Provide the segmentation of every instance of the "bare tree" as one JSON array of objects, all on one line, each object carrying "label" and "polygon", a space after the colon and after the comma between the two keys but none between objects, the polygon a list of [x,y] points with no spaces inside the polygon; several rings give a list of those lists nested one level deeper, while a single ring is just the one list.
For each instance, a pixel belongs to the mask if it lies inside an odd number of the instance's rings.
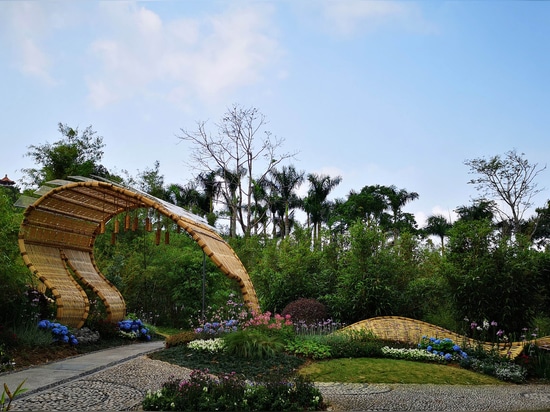
[{"label": "bare tree", "polygon": [[[480,177],[472,179],[467,183],[476,185],[476,189],[496,201],[495,209],[503,222],[510,222],[513,233],[520,233],[524,214],[533,205],[532,198],[543,190],[538,188],[535,179],[547,167],[538,167],[538,163],[532,164],[523,157],[524,153],[518,154],[515,149],[505,153],[503,157],[497,155],[488,159],[480,158],[467,160],[463,163],[471,168],[470,173],[476,174]],[[499,201],[504,202],[503,206],[499,206]]]},{"label": "bare tree", "polygon": [[220,200],[230,213],[231,231],[230,236],[235,236],[236,232],[234,222],[238,221],[242,231],[247,237],[254,226],[252,209],[254,205],[253,193],[255,181],[262,181],[281,161],[295,156],[295,153],[278,153],[285,139],[274,137],[270,132],[265,130],[266,122],[265,116],[255,108],[243,108],[234,104],[223,116],[221,122],[217,125],[217,132],[214,136],[208,132],[204,121],[197,122],[198,127],[196,131],[181,130],[182,134],[176,137],[182,140],[190,142],[193,146],[188,164],[192,169],[204,173],[216,172],[220,177],[221,185],[221,193]]}]

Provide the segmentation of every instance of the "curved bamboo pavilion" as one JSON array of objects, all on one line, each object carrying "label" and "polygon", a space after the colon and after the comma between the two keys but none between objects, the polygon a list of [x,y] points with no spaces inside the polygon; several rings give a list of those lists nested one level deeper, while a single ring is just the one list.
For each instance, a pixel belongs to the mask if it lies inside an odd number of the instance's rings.
[{"label": "curved bamboo pavilion", "polygon": [[[78,177],[70,177],[78,181],[56,180],[47,183],[58,187],[44,186],[37,192],[40,197],[26,208],[19,236],[19,247],[26,265],[52,294],[57,306],[57,320],[69,326],[80,328],[84,323],[91,307],[86,294],[79,282],[92,290],[102,300],[106,310],[108,321],[116,322],[125,316],[125,303],[123,297],[113,284],[108,281],[95,264],[93,252],[96,237],[105,231],[105,225],[114,218],[114,232],[119,231],[119,215],[123,215],[122,224],[127,228],[136,224],[132,218],[132,212],[138,209],[145,209],[168,218],[191,236],[224,274],[238,282],[246,304],[254,310],[259,310],[257,296],[248,274],[239,258],[213,227],[209,226],[204,219],[189,213],[179,207],[132,188],[127,188],[112,182]],[[161,233],[160,225],[157,230],[157,244]]]}]

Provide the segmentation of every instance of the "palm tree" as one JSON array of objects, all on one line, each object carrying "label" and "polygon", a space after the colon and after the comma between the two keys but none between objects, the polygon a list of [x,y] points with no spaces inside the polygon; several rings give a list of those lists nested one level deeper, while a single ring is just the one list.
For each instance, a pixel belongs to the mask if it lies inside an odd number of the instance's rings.
[{"label": "palm tree", "polygon": [[280,216],[283,220],[284,224],[284,231],[281,233],[283,238],[287,236],[290,232],[290,224],[291,220],[289,216],[292,214],[291,210],[301,205],[301,199],[296,195],[295,190],[301,185],[304,180],[304,171],[298,172],[293,165],[283,167],[281,171],[274,169],[271,174],[272,178],[270,183],[273,193],[281,204],[282,206],[282,215]]},{"label": "palm tree", "polygon": [[458,207],[455,211],[459,216],[459,220],[471,221],[482,220],[486,220],[492,221],[495,215],[495,208],[496,206],[494,201],[485,199],[477,199],[473,201],[471,206],[462,206]]},{"label": "palm tree", "polygon": [[[398,237],[399,233],[399,223],[402,219],[403,216],[402,209],[407,203],[418,198],[419,194],[415,192],[408,192],[404,189],[397,189],[394,185],[388,187],[385,193],[387,197],[388,201],[388,206],[392,213],[392,222],[394,237],[394,239]],[[407,217],[406,221],[410,220]]]},{"label": "palm tree", "polygon": [[221,191],[221,183],[219,179],[220,177],[219,173],[214,171],[204,172],[197,176],[197,182],[202,188],[204,192],[204,196],[208,204],[208,207],[206,215],[207,220],[210,225],[214,225],[217,217],[214,211],[214,204],[218,198]]},{"label": "palm tree", "polygon": [[242,210],[240,210],[240,195],[239,190],[242,177],[246,175],[246,169],[242,168],[234,171],[226,169],[221,169],[219,173],[223,180],[223,185],[224,183],[228,189],[223,191],[225,202],[229,212],[230,220],[230,237],[235,237],[237,230],[237,220],[239,220],[242,228],[245,233],[251,228],[244,228],[244,222],[242,218]]},{"label": "palm tree", "polygon": [[443,215],[432,215],[427,218],[427,224],[423,229],[426,234],[431,235],[438,236],[441,241],[441,254],[443,255],[445,251],[445,237],[452,226]]},{"label": "palm tree", "polygon": [[313,234],[314,242],[319,243],[322,223],[328,220],[329,203],[327,198],[331,191],[341,182],[342,178],[339,176],[332,178],[327,175],[318,175],[314,173],[310,173],[307,177],[310,184],[310,188],[307,196],[304,200],[304,209],[308,215],[308,225],[310,221],[313,226]]}]

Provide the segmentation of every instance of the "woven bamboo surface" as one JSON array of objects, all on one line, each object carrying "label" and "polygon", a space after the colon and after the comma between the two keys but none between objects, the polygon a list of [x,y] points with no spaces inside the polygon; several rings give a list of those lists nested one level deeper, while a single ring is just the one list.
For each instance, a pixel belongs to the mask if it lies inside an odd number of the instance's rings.
[{"label": "woven bamboo surface", "polygon": [[[341,332],[352,331],[369,330],[378,338],[391,341],[411,343],[416,344],[420,342],[423,336],[438,338],[450,338],[456,343],[465,347],[475,347],[479,345],[479,342],[448,330],[425,322],[404,317],[392,316],[384,316],[367,319],[353,324],[341,330]],[[523,350],[525,342],[514,342],[502,343],[498,345],[488,342],[482,342],[483,347],[487,350],[498,349],[501,355],[508,356],[513,359],[520,355]],[[550,336],[539,339],[535,342],[540,347],[550,344]]]},{"label": "woven bamboo surface", "polygon": [[93,254],[90,252],[66,249],[63,252],[68,266],[82,282],[84,284],[93,290],[96,295],[103,301],[106,311],[107,316],[106,321],[115,322],[122,320],[125,315],[125,305],[123,297],[115,286],[109,281],[101,273],[93,261]]},{"label": "woven bamboo surface", "polygon": [[259,310],[258,300],[248,273],[233,250],[217,232],[202,219],[176,206],[134,189],[126,188],[111,182],[83,179],[79,182],[60,181],[61,186],[39,192],[43,195],[26,209],[19,236],[19,246],[26,265],[52,293],[57,305],[57,320],[73,327],[81,327],[89,313],[89,304],[85,293],[76,282],[73,274],[94,291],[103,301],[111,320],[116,321],[125,315],[125,304],[120,292],[101,274],[94,262],[93,247],[96,238],[105,224],[118,215],[126,214],[135,209],[147,209],[169,218],[181,228],[187,231],[222,272],[239,284],[245,302],[252,310]]},{"label": "woven bamboo surface", "polygon": [[57,319],[70,326],[77,327],[81,327],[85,320],[89,311],[89,302],[86,294],[70,274],[62,259],[60,250],[55,247],[31,244],[26,246],[23,258],[27,265],[44,285],[50,290],[57,305]]}]

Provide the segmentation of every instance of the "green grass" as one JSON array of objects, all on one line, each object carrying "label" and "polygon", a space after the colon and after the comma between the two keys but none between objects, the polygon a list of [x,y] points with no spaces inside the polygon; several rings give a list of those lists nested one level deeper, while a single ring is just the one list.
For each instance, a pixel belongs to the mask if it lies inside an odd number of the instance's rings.
[{"label": "green grass", "polygon": [[506,384],[501,381],[491,377],[453,366],[411,361],[377,358],[361,358],[347,359],[336,359],[311,363],[300,369],[300,373],[313,381],[320,382],[365,383],[391,383],[414,384],[442,384],[469,385]]},{"label": "green grass", "polygon": [[157,333],[165,337],[165,338],[179,333],[183,331],[182,329],[175,328],[171,327],[161,326],[155,326],[156,333]]}]

